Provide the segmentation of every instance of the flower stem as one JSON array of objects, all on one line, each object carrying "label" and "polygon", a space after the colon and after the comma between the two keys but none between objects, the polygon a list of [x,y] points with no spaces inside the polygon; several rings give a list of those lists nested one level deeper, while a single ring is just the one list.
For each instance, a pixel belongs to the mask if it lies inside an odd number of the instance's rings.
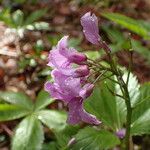
[{"label": "flower stem", "polygon": [[[128,81],[125,83],[122,77],[122,73],[121,72],[118,68],[112,57],[112,54],[111,54],[109,46],[104,42],[101,42],[100,45],[105,51],[108,57],[109,57],[109,61],[112,72],[112,74],[113,72],[115,76],[116,75],[118,82],[120,86],[121,92],[122,90],[123,98],[124,98],[127,110],[126,123],[126,128],[125,143],[125,150],[131,150],[130,143],[130,138],[131,140],[130,136],[131,124],[132,110],[130,98],[128,88]],[[128,79],[126,80],[129,80],[129,77],[130,73],[128,75]]]}]

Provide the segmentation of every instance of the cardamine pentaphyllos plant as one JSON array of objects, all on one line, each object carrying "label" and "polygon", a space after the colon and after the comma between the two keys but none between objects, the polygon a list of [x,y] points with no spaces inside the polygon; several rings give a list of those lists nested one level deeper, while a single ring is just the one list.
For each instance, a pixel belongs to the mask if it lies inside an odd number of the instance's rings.
[{"label": "cardamine pentaphyllos plant", "polygon": [[[83,28],[83,32],[86,38],[89,42],[98,46],[104,50],[109,59],[109,67],[107,67],[98,62],[96,62],[86,57],[86,55],[78,52],[73,48],[68,48],[68,36],[64,36],[58,43],[56,47],[51,50],[48,59],[48,66],[53,67],[53,72],[52,70],[51,75],[55,81],[53,83],[49,82],[45,82],[45,90],[50,93],[51,97],[56,99],[61,100],[68,105],[69,110],[67,122],[70,124],[76,124],[82,121],[90,124],[99,125],[101,122],[94,116],[86,112],[83,107],[83,104],[87,97],[89,97],[93,91],[94,85],[106,72],[111,72],[115,76],[117,80],[112,80],[119,85],[123,95],[119,95],[115,93],[112,93],[120,97],[125,100],[127,112],[126,123],[126,129],[117,132],[116,135],[122,139],[125,135],[125,140],[126,150],[130,150],[130,133],[131,119],[132,111],[129,93],[128,88],[128,83],[131,67],[129,70],[128,75],[127,82],[124,81],[122,72],[119,68],[114,60],[109,47],[99,34],[98,24],[98,20],[96,16],[90,12],[89,12],[81,17],[81,24]],[[90,81],[89,78],[91,74],[91,69],[98,75],[94,82]]]}]

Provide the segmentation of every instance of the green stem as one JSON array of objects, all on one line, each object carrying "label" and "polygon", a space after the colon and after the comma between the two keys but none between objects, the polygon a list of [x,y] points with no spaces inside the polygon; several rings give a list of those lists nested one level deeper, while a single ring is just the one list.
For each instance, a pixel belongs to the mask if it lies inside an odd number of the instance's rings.
[{"label": "green stem", "polygon": [[132,110],[130,102],[130,100],[126,100],[127,114],[127,119],[126,123],[127,121],[126,126],[126,131],[125,140],[126,150],[130,150],[130,136],[131,122]]},{"label": "green stem", "polygon": [[[124,98],[127,110],[126,123],[126,128],[125,143],[125,148],[126,150],[130,150],[130,136],[131,124],[132,110],[130,98],[128,89],[128,81],[127,82],[127,83],[125,83],[122,77],[121,71],[117,68],[117,66],[114,61],[112,57],[112,55],[110,51],[110,49],[106,43],[105,42],[101,42],[100,45],[105,51],[108,57],[109,57],[109,61],[111,68],[112,71],[116,76],[120,86],[121,92],[122,90],[123,98]],[[129,78],[130,72],[128,75],[128,78]],[[128,79],[126,79],[128,80],[130,80]]]}]

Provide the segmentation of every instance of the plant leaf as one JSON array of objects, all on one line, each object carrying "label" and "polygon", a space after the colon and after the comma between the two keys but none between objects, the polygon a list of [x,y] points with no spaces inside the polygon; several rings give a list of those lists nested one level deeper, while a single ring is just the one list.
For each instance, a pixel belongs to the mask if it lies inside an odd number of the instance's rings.
[{"label": "plant leaf", "polygon": [[29,30],[50,30],[49,24],[45,22],[34,22],[34,23],[26,25],[25,28]]},{"label": "plant leaf", "polygon": [[138,34],[147,39],[150,39],[150,37],[148,33],[149,33],[149,31],[141,22],[131,18],[118,13],[105,13],[107,12],[103,13],[102,12],[102,16],[110,20],[115,22],[116,23],[117,23],[130,30],[137,34]]},{"label": "plant leaf", "polygon": [[5,121],[17,119],[22,117],[28,114],[30,112],[28,111],[27,110],[22,108],[22,107],[17,106],[8,104],[0,104],[0,121]]},{"label": "plant leaf", "polygon": [[44,143],[42,147],[42,150],[58,150],[57,145],[57,143],[55,142],[51,142],[47,143]]},{"label": "plant leaf", "polygon": [[28,96],[23,93],[19,92],[15,93],[17,92],[2,92],[1,90],[0,94],[0,98],[9,103],[10,103],[23,107],[21,108],[25,108],[31,110],[33,109],[33,105],[32,101]]},{"label": "plant leaf", "polygon": [[99,58],[100,58],[100,53],[97,51],[85,51],[84,53],[86,54],[88,58],[95,60]]},{"label": "plant leaf", "polygon": [[50,104],[55,100],[49,97],[51,96],[46,92],[47,91],[41,90],[38,95],[36,101],[35,105],[35,109],[38,110],[43,108]]},{"label": "plant leaf", "polygon": [[12,150],[40,150],[42,146],[42,143],[44,139],[44,136],[42,126],[40,122],[36,119],[34,115],[30,115],[32,116],[29,116],[22,121],[18,126],[15,132],[15,134],[12,141]]},{"label": "plant leaf", "polygon": [[29,15],[25,21],[25,23],[23,24],[27,25],[31,24],[35,21],[36,21],[44,15],[47,11],[47,9],[43,9],[35,11]]},{"label": "plant leaf", "polygon": [[[115,130],[117,128],[119,128],[121,123],[118,117],[118,115],[116,107],[116,102],[115,98],[110,92],[107,88],[104,82],[100,85],[100,87],[95,88],[95,89],[93,93],[88,99],[85,103],[85,108],[91,113],[95,115],[104,123],[111,128]],[[114,87],[114,86],[112,82],[107,81],[107,84],[113,91]]]},{"label": "plant leaf", "polygon": [[12,18],[14,25],[15,23],[16,29],[18,26],[22,26],[23,24],[24,14],[21,10],[17,10],[12,14]]},{"label": "plant leaf", "polygon": [[[132,108],[135,105],[138,99],[140,92],[139,90],[140,86],[137,80],[136,76],[135,76],[131,73],[130,73],[128,85],[129,96],[130,96]],[[125,101],[121,98],[116,96],[116,99],[118,111],[120,115],[120,118],[122,118],[122,121],[125,122],[126,118],[126,108]],[[117,84],[116,83],[115,89],[116,93],[120,95],[122,95],[122,93],[119,85]],[[124,80],[125,83],[127,80],[128,73],[126,71],[123,76],[122,76]]]},{"label": "plant leaf", "polygon": [[112,148],[118,144],[120,143],[119,139],[114,135],[110,132],[105,130],[98,130],[90,127],[86,127],[86,128],[80,130],[76,136],[76,143],[73,145],[72,150],[77,150],[82,149],[86,150],[90,150],[94,149],[92,150],[107,149]]},{"label": "plant leaf", "polygon": [[150,134],[150,116],[149,118],[150,114],[150,83],[145,83],[145,84],[141,86],[140,91],[140,95],[138,100],[135,106],[134,107],[132,115],[132,116],[131,133],[135,135],[139,135],[147,133],[148,134]]},{"label": "plant leaf", "polygon": [[66,125],[66,114],[63,112],[58,111],[54,110],[42,110],[38,112],[37,113],[38,119],[40,120],[47,126],[51,129],[53,129],[57,131],[64,129]]},{"label": "plant leaf", "polygon": [[148,49],[148,48],[143,46],[140,41],[134,40],[133,39],[131,40],[133,49],[134,50],[137,52],[147,60],[148,64],[150,64],[150,51],[149,53],[150,49]]},{"label": "plant leaf", "polygon": [[10,27],[15,27],[11,17],[10,10],[11,9],[6,8],[8,9],[3,9],[0,13],[0,20],[4,22],[4,23]]}]

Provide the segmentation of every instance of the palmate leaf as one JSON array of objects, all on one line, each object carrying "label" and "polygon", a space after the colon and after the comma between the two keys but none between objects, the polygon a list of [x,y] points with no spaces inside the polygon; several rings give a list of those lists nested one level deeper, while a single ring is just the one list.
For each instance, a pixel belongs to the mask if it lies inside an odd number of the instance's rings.
[{"label": "palmate leaf", "polygon": [[7,104],[0,104],[0,121],[5,121],[17,119],[22,117],[28,114],[30,112],[26,109],[22,109],[24,108],[18,106]]},{"label": "palmate leaf", "polygon": [[25,108],[29,110],[32,110],[33,109],[33,105],[32,101],[28,96],[23,93],[19,92],[15,93],[17,92],[2,92],[1,90],[0,94],[0,98],[5,101],[9,103],[16,104],[14,105],[21,106],[23,108]]},{"label": "palmate leaf", "polygon": [[131,18],[118,13],[105,13],[107,12],[103,13],[102,12],[102,16],[114,22],[119,24],[128,29],[134,32],[135,33],[136,33],[147,39],[150,39],[150,37],[148,33],[149,33],[149,31],[141,22]]},{"label": "palmate leaf", "polygon": [[42,121],[42,123],[49,127],[51,129],[53,129],[57,131],[64,129],[66,125],[66,115],[65,113],[61,111],[51,110],[42,110],[38,112],[37,111],[37,115],[38,119]]},{"label": "palmate leaf", "polygon": [[[85,103],[85,108],[91,113],[97,116],[104,124],[108,126],[114,130],[118,128],[120,128],[121,123],[118,117],[118,114],[116,106],[116,102],[115,98],[110,92],[107,88],[105,84],[106,83],[102,83],[96,87],[93,93],[87,100]],[[107,81],[107,85],[113,90],[114,90],[114,84],[111,82]]]},{"label": "palmate leaf", "polygon": [[145,83],[145,84],[141,86],[140,91],[140,95],[135,106],[134,107],[132,115],[132,116],[131,133],[135,135],[146,134],[144,133],[149,134],[150,134],[150,83]]},{"label": "palmate leaf", "polygon": [[36,100],[35,107],[36,110],[39,110],[45,107],[55,101],[53,100],[55,99],[50,98],[49,94],[45,91],[43,90],[41,90],[38,95]]},{"label": "palmate leaf", "polygon": [[12,141],[12,150],[39,150],[41,149],[44,137],[42,126],[40,122],[41,121],[38,121],[34,115],[31,115],[26,118],[20,123],[16,129],[15,134]]},{"label": "palmate leaf", "polygon": [[85,127],[87,128],[81,129],[78,133],[75,138],[76,138],[76,143],[73,145],[72,146],[71,150],[77,150],[81,149],[88,150],[99,150],[112,148],[118,144],[120,143],[119,139],[113,134],[111,132],[104,130],[99,130],[89,127]]}]

